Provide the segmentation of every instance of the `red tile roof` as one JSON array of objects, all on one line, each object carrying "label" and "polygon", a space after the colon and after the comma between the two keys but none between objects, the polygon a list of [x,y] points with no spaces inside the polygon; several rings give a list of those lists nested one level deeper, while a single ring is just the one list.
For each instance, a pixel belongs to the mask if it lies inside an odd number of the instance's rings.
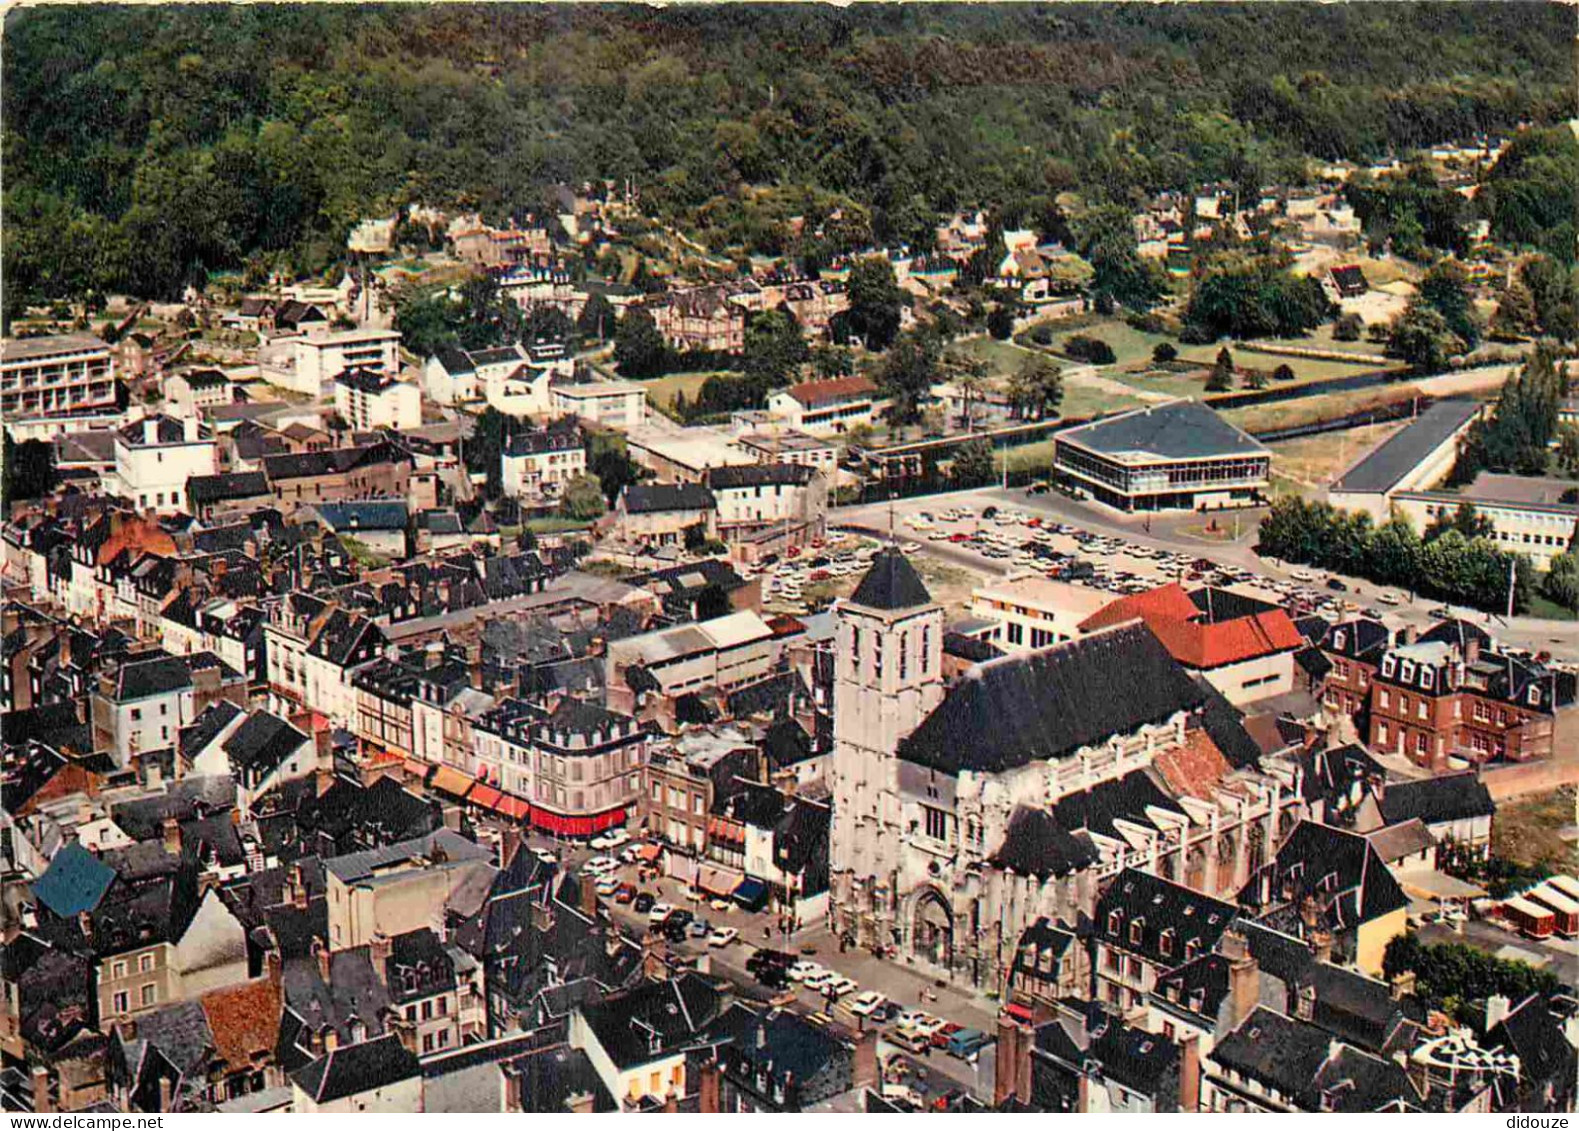
[{"label": "red tile roof", "polygon": [[869,378],[862,376],[851,376],[840,378],[800,383],[788,389],[788,395],[807,408],[829,403],[871,396],[876,393],[876,386]]},{"label": "red tile roof", "polygon": [[1303,647],[1303,639],[1289,617],[1281,608],[1216,623],[1205,623],[1198,619],[1202,615],[1184,590],[1175,583],[1115,601],[1081,623],[1081,631],[1090,631],[1137,619],[1142,620],[1161,641],[1173,657],[1187,667],[1200,670],[1217,668]]},{"label": "red tile roof", "polygon": [[214,1038],[216,1052],[232,1066],[245,1065],[272,1054],[279,1030],[283,1001],[279,985],[268,977],[212,991],[202,996],[201,1003]]},{"label": "red tile roof", "polygon": [[1203,799],[1212,799],[1216,787],[1233,769],[1206,730],[1192,730],[1187,732],[1185,744],[1156,755],[1154,765],[1166,784],[1175,792]]}]

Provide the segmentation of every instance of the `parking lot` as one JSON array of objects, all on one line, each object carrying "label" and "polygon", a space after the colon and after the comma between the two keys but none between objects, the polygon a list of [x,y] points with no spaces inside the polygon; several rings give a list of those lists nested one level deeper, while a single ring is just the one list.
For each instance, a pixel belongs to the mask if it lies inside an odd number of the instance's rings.
[{"label": "parking lot", "polygon": [[[608,878],[599,900],[627,937],[640,941],[661,924],[653,916],[660,905],[690,918],[681,931],[663,941],[669,952],[733,983],[746,999],[789,1006],[809,1016],[856,1031],[877,1027],[881,1034],[879,1049],[887,1080],[903,1081],[928,1103],[951,1090],[978,1091],[992,1086],[994,1055],[990,1041],[969,1060],[951,1056],[934,1041],[925,1051],[907,1050],[888,1039],[900,1032],[902,1015],[910,1015],[904,1027],[948,1036],[960,1029],[976,1029],[990,1039],[995,1029],[995,1008],[976,994],[950,985],[939,985],[927,974],[857,949],[842,950],[822,923],[806,924],[791,932],[772,906],[753,913],[730,901],[713,900],[637,861],[637,848],[647,842],[635,837],[612,850],[532,835],[522,849],[552,856],[563,869],[593,869]],[[749,966],[753,954],[762,949],[784,953],[801,966],[793,975],[764,983]],[[636,894],[622,903],[619,887],[627,884]],[[892,1008],[885,1012],[870,995],[877,995]]]}]

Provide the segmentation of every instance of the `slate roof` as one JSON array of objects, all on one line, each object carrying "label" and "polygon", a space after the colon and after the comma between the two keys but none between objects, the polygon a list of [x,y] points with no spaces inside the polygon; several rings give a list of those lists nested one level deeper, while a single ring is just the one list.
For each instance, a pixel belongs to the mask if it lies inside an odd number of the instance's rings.
[{"label": "slate roof", "polygon": [[40,903],[65,919],[98,907],[116,878],[114,870],[100,861],[77,841],[73,840],[58,851],[42,876],[33,883],[31,890]]},{"label": "slate roof", "polygon": [[262,471],[252,472],[237,472],[224,475],[192,476],[187,480],[187,492],[189,500],[194,507],[203,507],[226,501],[268,496],[270,492],[267,478]]},{"label": "slate roof", "polygon": [[1568,1111],[1575,1089],[1577,1053],[1564,1037],[1563,1024],[1540,995],[1531,995],[1510,1011],[1506,1018],[1487,1033],[1487,1047],[1502,1047],[1519,1056],[1525,1080],[1543,1086],[1550,1082],[1555,1094],[1555,1103],[1551,1110]]},{"label": "slate roof", "polygon": [[1303,819],[1279,848],[1275,860],[1256,873],[1239,893],[1238,902],[1262,915],[1281,912],[1275,925],[1281,930],[1298,932],[1302,929],[1298,909],[1307,895],[1316,901],[1327,930],[1346,931],[1407,906],[1406,896],[1371,844],[1362,836]]},{"label": "slate roof", "polygon": [[512,434],[506,442],[503,454],[505,458],[530,456],[555,452],[574,451],[582,448],[584,442],[579,429],[552,428]]},{"label": "slate roof", "polygon": [[[1058,759],[1081,748],[1200,707],[1207,698],[1146,626],[1134,625],[1079,639],[1048,650],[1006,657],[972,669],[898,749],[903,759],[953,774],[964,769],[998,773],[1038,760]],[[1129,689],[1125,695],[1112,694],[1118,685]]]},{"label": "slate roof", "polygon": [[[1194,956],[1213,950],[1221,937],[1238,915],[1236,907],[1177,883],[1128,867],[1108,885],[1097,903],[1094,928],[1101,941],[1164,967],[1177,965]],[[1139,938],[1134,934],[1139,924]]]},{"label": "slate roof", "polygon": [[[1056,985],[1060,961],[1071,947],[1078,947],[1078,940],[1074,932],[1052,922],[1043,915],[1022,932],[1015,952],[1010,981],[1015,983],[1022,977],[1041,982],[1050,988]],[[1050,968],[1045,971],[1040,968],[1044,963]]]},{"label": "slate roof", "polygon": [[1069,1065],[1082,1067],[1091,1060],[1100,1064],[1103,1078],[1114,1080],[1128,1090],[1150,1097],[1161,1107],[1177,1103],[1177,1096],[1165,1094],[1170,1078],[1175,1078],[1180,1052],[1178,1045],[1164,1036],[1128,1025],[1104,1012],[1099,1003],[1086,1003],[1082,1044],[1077,1042],[1062,1022],[1057,1020],[1038,1026],[1035,1037],[1036,1047]]},{"label": "slate roof", "polygon": [[1469,771],[1406,782],[1394,782],[1386,786],[1379,800],[1379,807],[1386,824],[1393,825],[1416,817],[1428,825],[1493,816],[1497,808],[1476,771]]},{"label": "slate roof", "polygon": [[879,551],[850,599],[852,603],[870,608],[888,611],[925,606],[932,602],[930,594],[907,558],[896,547],[890,546]]},{"label": "slate roof", "polygon": [[621,1070],[645,1063],[698,1042],[704,1028],[713,1022],[722,1006],[723,996],[705,979],[691,972],[660,982],[650,982],[611,996],[583,1010],[583,1018],[610,1060]]},{"label": "slate roof", "polygon": [[183,757],[190,760],[211,743],[223,729],[243,713],[242,709],[228,700],[219,700],[214,702],[200,714],[193,724],[179,731],[179,750]]},{"label": "slate roof", "polygon": [[1377,665],[1391,643],[1391,633],[1381,622],[1362,617],[1358,617],[1331,625],[1319,642],[1323,651]]},{"label": "slate roof", "polygon": [[1399,1101],[1418,1103],[1421,1097],[1410,1082],[1403,1066],[1344,1045],[1333,1048],[1330,1035],[1320,1027],[1258,1006],[1242,1024],[1214,1047],[1211,1059],[1284,1094],[1304,1111],[1371,1112]]},{"label": "slate roof", "polygon": [[410,462],[412,458],[385,441],[364,446],[267,456],[263,457],[264,472],[271,483],[286,479],[336,474],[376,463],[397,462]]},{"label": "slate roof", "polygon": [[328,526],[337,532],[354,532],[358,530],[393,531],[404,531],[408,521],[407,503],[402,500],[362,500],[342,502],[314,504],[313,509]]},{"label": "slate roof", "polygon": [[1150,459],[1186,459],[1266,454],[1269,450],[1245,432],[1224,420],[1209,406],[1193,400],[1180,400],[1154,407],[1142,408],[1061,432],[1058,437],[1058,444],[1070,443],[1112,457],[1140,456]]},{"label": "slate roof", "polygon": [[1330,489],[1334,492],[1357,493],[1386,493],[1484,407],[1474,400],[1438,400],[1420,413],[1410,425],[1393,435],[1361,461],[1349,469]]},{"label": "slate roof", "polygon": [[706,472],[706,480],[708,487],[714,490],[746,489],[764,486],[803,486],[809,483],[816,473],[814,469],[804,465],[784,463],[730,466],[713,468]]},{"label": "slate roof", "polygon": [[1053,814],[1043,809],[1019,806],[1011,814],[1003,840],[988,862],[992,867],[1041,878],[1059,878],[1079,871],[1100,859],[1100,852],[1084,831],[1066,829]]},{"label": "slate roof", "polygon": [[716,500],[711,491],[699,484],[691,483],[670,484],[631,484],[625,487],[623,497],[625,511],[630,514],[660,513],[674,511],[697,510],[716,510]]},{"label": "slate roof", "polygon": [[558,1044],[529,1052],[502,1062],[502,1070],[519,1076],[521,1083],[520,1092],[524,1111],[546,1113],[564,1112],[572,1096],[590,1093],[593,1097],[592,1112],[599,1113],[618,1111],[619,1106],[585,1052],[565,1044]]},{"label": "slate roof", "polygon": [[315,1103],[323,1104],[382,1087],[387,1087],[421,1074],[421,1068],[417,1057],[407,1050],[395,1034],[388,1034],[357,1044],[339,1047],[302,1067],[292,1074],[292,1079]]},{"label": "slate roof", "polygon": [[118,671],[116,686],[116,700],[122,702],[158,695],[169,694],[189,689],[192,685],[190,669],[184,659],[164,654],[159,654],[146,659],[129,658]]},{"label": "slate roof", "polygon": [[289,755],[309,740],[308,736],[283,719],[266,711],[259,710],[255,712],[233,732],[223,745],[234,769],[250,771],[255,780],[265,777],[279,767]]}]

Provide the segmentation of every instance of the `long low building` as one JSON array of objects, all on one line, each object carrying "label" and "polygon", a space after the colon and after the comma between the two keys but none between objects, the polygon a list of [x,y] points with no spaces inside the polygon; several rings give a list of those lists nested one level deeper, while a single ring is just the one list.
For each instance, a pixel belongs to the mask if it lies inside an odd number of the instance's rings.
[{"label": "long low building", "polygon": [[1267,448],[1198,401],[1183,399],[1128,412],[1059,433],[1055,441],[1054,470],[1059,479],[1104,503],[1125,511],[1200,510],[1254,505],[1264,497],[1269,485],[1271,454]]},{"label": "long low building", "polygon": [[1489,520],[1497,547],[1509,553],[1527,554],[1539,569],[1548,569],[1553,558],[1570,548],[1579,529],[1579,496],[1572,481],[1481,472],[1469,486],[1458,492],[1434,491],[1397,492],[1392,499],[1393,508],[1421,531],[1438,518],[1452,516],[1462,504],[1469,504],[1477,516]]},{"label": "long low building", "polygon": [[1329,501],[1340,509],[1365,511],[1378,523],[1388,518],[1394,497],[1402,492],[1429,490],[1444,481],[1456,461],[1461,440],[1485,408],[1477,401],[1453,399],[1435,402],[1405,427],[1351,465],[1330,488]]}]

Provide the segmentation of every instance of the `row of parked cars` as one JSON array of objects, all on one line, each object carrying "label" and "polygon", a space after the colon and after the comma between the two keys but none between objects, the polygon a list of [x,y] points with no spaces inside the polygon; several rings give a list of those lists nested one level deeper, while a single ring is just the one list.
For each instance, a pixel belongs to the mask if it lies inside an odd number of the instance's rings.
[{"label": "row of parked cars", "polygon": [[760,983],[776,989],[800,986],[841,1004],[854,1016],[870,1023],[890,1026],[883,1035],[889,1042],[909,1052],[926,1056],[936,1047],[962,1059],[970,1059],[993,1039],[982,1031],[958,1025],[921,1010],[908,1010],[878,991],[862,991],[854,980],[807,959],[769,948],[759,948],[747,959],[746,968]]}]

